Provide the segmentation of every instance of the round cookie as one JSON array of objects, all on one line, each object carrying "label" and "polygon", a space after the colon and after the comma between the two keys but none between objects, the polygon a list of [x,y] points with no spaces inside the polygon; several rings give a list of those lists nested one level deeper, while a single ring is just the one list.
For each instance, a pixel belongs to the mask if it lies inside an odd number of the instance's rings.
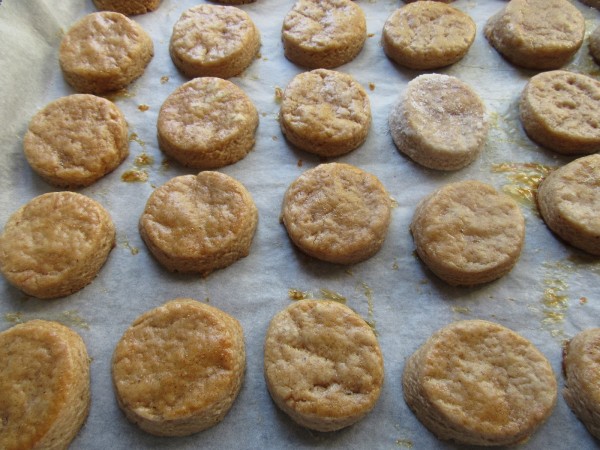
[{"label": "round cookie", "polygon": [[[600,64],[600,25],[593,30],[589,37],[589,49],[590,53],[596,62],[596,63]],[[598,7],[600,10],[600,1]]]},{"label": "round cookie", "polygon": [[538,206],[543,219],[551,230],[571,245],[594,255],[600,255],[600,154],[580,158],[550,173],[542,182],[538,188],[537,196]]},{"label": "round cookie", "polygon": [[78,334],[59,323],[40,320],[34,320],[14,326],[0,334],[0,415],[1,419],[0,448],[6,450],[29,449],[66,449],[77,434],[88,415],[90,404],[90,377],[89,368],[90,362],[84,342]]},{"label": "round cookie", "polygon": [[421,422],[440,439],[451,440],[468,445],[512,445],[526,440],[552,413],[557,399],[557,383],[552,369],[548,361],[531,342],[509,329],[497,324],[480,320],[454,322],[434,333],[406,362],[402,380],[405,401]]},{"label": "round cookie", "polygon": [[139,316],[125,332],[116,347],[112,362],[112,376],[118,404],[128,418],[146,432],[160,436],[184,436],[212,427],[223,419],[235,401],[241,386],[245,369],[245,349],[243,331],[237,320],[219,309],[190,299],[175,299]]},{"label": "round cookie", "polygon": [[348,307],[333,301],[303,300],[295,302],[274,316],[267,331],[264,349],[264,371],[268,389],[276,405],[302,426],[319,431],[334,431],[348,426],[358,421],[373,409],[380,395],[384,377],[383,360],[380,348],[374,333],[364,320]]},{"label": "round cookie", "polygon": [[506,7],[488,20],[484,30],[485,35],[491,45],[509,61],[514,64],[525,68],[541,70],[558,69],[568,62],[577,51],[583,43],[585,28],[585,21],[583,16],[576,7],[567,0],[511,0]]},{"label": "round cookie", "polygon": [[161,149],[182,164],[193,168],[204,169],[217,168],[234,163],[246,156],[255,144],[255,132],[258,125],[258,112],[249,97],[236,85],[226,80],[210,77],[192,79],[178,88],[164,101],[158,116],[158,141]]},{"label": "round cookie", "polygon": [[282,37],[285,56],[291,61],[301,66],[309,68],[334,68],[344,64],[355,58],[361,50],[366,39],[366,19],[363,11],[357,4],[350,0],[298,0],[284,19],[282,31]]},{"label": "round cookie", "polygon": [[250,194],[242,184],[227,175],[217,172],[204,171],[196,175],[187,175],[176,177],[154,191],[147,202],[139,224],[141,236],[156,259],[168,270],[182,272],[198,272],[204,277],[217,269],[223,268],[248,255],[258,220],[258,212]]},{"label": "round cookie", "polygon": [[53,101],[37,113],[31,120],[23,142],[25,156],[33,170],[49,183],[59,187],[80,187],[90,185],[117,167],[129,155],[128,127],[124,116],[117,106],[108,100],[88,94],[75,94]]},{"label": "round cookie", "polygon": [[391,200],[383,185],[375,176],[351,165],[338,163],[331,163],[320,165],[305,172],[290,185],[285,194],[282,211],[282,220],[293,243],[304,253],[324,261],[341,264],[352,264],[368,259],[379,251],[386,236],[391,216]]},{"label": "round cookie", "polygon": [[76,91],[97,94],[122,89],[141,76],[152,58],[154,50],[151,38],[140,25],[120,13],[112,12],[97,12],[85,16],[73,25],[62,39],[59,54],[59,62],[65,79]]},{"label": "round cookie", "polygon": [[591,328],[578,334],[565,345],[563,353],[563,367],[565,379],[563,394],[565,401],[594,437],[600,440],[600,328]]},{"label": "round cookie", "polygon": [[66,296],[81,289],[93,280],[101,268],[115,244],[115,229],[110,215],[100,204],[88,197],[72,192],[51,192],[34,198],[14,213],[9,219],[0,237],[0,270],[8,282],[31,296],[44,299]]},{"label": "round cookie", "polygon": [[491,186],[482,182],[469,180],[445,185],[421,201],[417,207],[410,227],[419,257],[438,277],[452,285],[473,285],[492,281],[508,273],[517,262],[524,243],[525,227],[523,216],[516,202],[506,195],[497,191]]},{"label": "round cookie", "polygon": [[211,76],[223,78],[229,78],[237,75],[244,71],[257,56],[260,46],[260,33],[248,14],[237,7],[205,4],[200,4],[185,11],[174,25],[169,47],[172,60],[179,70],[189,77]]},{"label": "round cookie", "polygon": [[583,4],[599,9],[600,9],[600,0],[580,0]]},{"label": "round cookie", "polygon": [[400,65],[416,70],[424,70],[438,68],[454,64],[465,56],[475,39],[476,25],[470,16],[460,10],[436,1],[418,1],[395,10],[386,21],[383,29],[382,40],[383,48],[387,56]]},{"label": "round cookie", "polygon": [[371,123],[371,114],[369,98],[362,86],[349,75],[325,69],[319,69],[297,75],[286,88],[283,97],[279,116],[281,128],[287,139],[300,149],[325,157],[338,156],[351,151],[360,146],[366,139]]},{"label": "round cookie", "polygon": [[102,10],[112,11],[127,15],[133,15],[144,14],[156,10],[160,4],[161,0],[93,0],[94,3],[97,9]]},{"label": "round cookie", "polygon": [[467,84],[452,76],[436,74],[420,75],[408,83],[407,88],[391,112],[389,118],[389,126],[393,140],[398,149],[416,162],[426,167],[441,170],[456,170],[466,166],[477,158],[485,144],[488,128],[488,124],[485,115],[485,106],[480,98]]},{"label": "round cookie", "polygon": [[563,154],[588,154],[600,151],[600,82],[591,77],[581,74],[565,71],[551,71],[541,73],[531,78],[522,92],[519,105],[521,122],[528,136],[537,143],[545,147]]}]

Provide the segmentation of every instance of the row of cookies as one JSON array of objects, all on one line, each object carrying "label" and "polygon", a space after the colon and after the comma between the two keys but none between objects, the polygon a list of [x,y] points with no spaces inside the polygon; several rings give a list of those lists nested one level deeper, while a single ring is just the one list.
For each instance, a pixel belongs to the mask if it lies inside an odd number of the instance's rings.
[{"label": "row of cookies", "polygon": [[[116,168],[128,155],[127,123],[121,111],[108,100],[88,94],[75,94],[51,102],[31,119],[23,144],[25,155],[31,167],[45,180],[58,187],[78,187],[87,186]],[[486,141],[488,127],[484,103],[469,86],[458,79],[447,75],[429,74],[413,78],[389,115],[389,127],[394,141],[399,150],[421,165],[438,170],[456,170],[468,165],[479,155]],[[233,83],[219,78],[201,77],[184,84],[170,94],[161,107],[157,127],[158,143],[162,151],[183,165],[199,169],[213,169],[234,163],[245,157],[255,144],[255,132],[258,125],[258,112],[249,97]],[[325,157],[339,156],[359,147],[366,140],[371,124],[371,112],[369,98],[363,87],[348,74],[324,69],[318,69],[295,76],[283,93],[279,117],[282,132],[289,142],[298,148]],[[519,110],[524,131],[537,143],[560,153],[577,155],[595,153],[600,149],[600,122],[596,119],[600,106],[600,83],[589,76],[566,71],[549,71],[533,76],[522,92]]]},{"label": "row of cookies", "polygon": [[[115,228],[108,212],[97,202],[83,195],[72,192],[53,192],[36,197],[13,214],[0,235],[0,270],[9,282],[30,295],[40,298],[62,297],[80,290],[95,278],[115,244]],[[139,223],[140,234],[153,255],[168,271],[195,272],[205,276],[248,255],[258,221],[257,209],[250,194],[243,185],[231,177],[218,172],[204,171],[198,174],[175,177],[153,192],[147,202]],[[435,274],[452,285],[473,285],[492,281],[508,273],[519,259],[525,236],[525,223],[519,207],[510,197],[479,181],[469,180],[446,185],[423,199],[417,207],[410,227],[418,255]],[[391,218],[391,201],[388,193],[377,177],[348,164],[327,163],[306,171],[290,185],[284,196],[281,219],[293,243],[304,253],[327,262],[342,264],[354,264],[369,258],[379,251],[386,237]],[[597,211],[600,200],[596,190],[600,177],[600,155],[591,155],[576,160],[551,173],[541,184],[538,194],[539,210],[549,228],[570,244],[592,254],[600,255],[600,234]]]},{"label": "row of cookies", "polygon": [[[137,23],[116,12],[101,12],[85,16],[69,30],[61,43],[60,64],[65,78],[78,92],[101,93],[122,88],[140,76],[153,55],[152,40]],[[585,24],[582,14],[566,0],[512,0],[506,7],[489,20],[484,33],[492,45],[510,61],[522,67],[544,70],[561,68],[576,53],[583,43]],[[245,70],[257,55],[260,47],[260,33],[247,13],[235,7],[203,4],[187,9],[174,25],[169,47],[171,59],[181,72],[191,78],[200,76],[233,77]],[[467,14],[443,3],[432,1],[419,1],[400,8],[392,14],[383,27],[382,40],[384,52],[398,64],[416,70],[435,69],[455,63],[466,54],[475,38],[476,25]],[[365,15],[357,4],[349,0],[299,0],[283,20],[282,37],[285,56],[298,65],[309,68],[334,68],[353,60],[362,48],[367,36]],[[554,11],[549,20],[539,18],[548,7]],[[597,37],[591,39],[592,53],[596,53]]]},{"label": "row of cookies", "polygon": [[[402,378],[404,399],[421,422],[439,438],[469,445],[511,445],[527,439],[551,415],[557,400],[557,383],[552,368],[543,354],[529,341],[502,325],[480,320],[456,321],[433,334],[406,362]],[[117,401],[127,418],[148,433],[160,436],[183,436],[201,431],[223,421],[241,389],[246,365],[244,330],[235,318],[217,308],[189,299],[174,299],[139,316],[123,334],[112,356],[112,380]],[[354,424],[376,407],[384,381],[384,362],[377,338],[367,323],[347,306],[332,301],[300,300],[274,315],[264,339],[264,377],[273,402],[300,425],[318,431],[334,431]],[[90,362],[84,342],[77,333],[55,322],[32,320],[0,333],[0,392],[12,396],[2,409],[3,419],[0,445],[3,449],[30,448],[66,448],[82,426],[90,408]],[[597,375],[600,328],[583,331],[568,344],[564,357],[565,379],[564,399],[595,437],[600,437]]]}]

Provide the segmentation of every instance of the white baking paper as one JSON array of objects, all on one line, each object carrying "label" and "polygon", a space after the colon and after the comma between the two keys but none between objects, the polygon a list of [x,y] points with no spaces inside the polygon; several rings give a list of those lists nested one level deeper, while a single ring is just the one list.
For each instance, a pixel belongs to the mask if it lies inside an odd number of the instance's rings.
[{"label": "white baking paper", "polygon": [[[202,2],[189,0],[164,0],[157,11],[134,18],[152,35],[156,53],[145,74],[123,93],[111,97],[126,115],[132,135],[129,158],[115,171],[81,192],[104,204],[116,223],[118,243],[97,278],[80,292],[59,300],[33,300],[0,279],[0,330],[33,318],[58,320],[71,326],[84,337],[92,362],[92,406],[88,419],[71,446],[75,449],[199,448],[248,449],[324,448],[365,449],[443,449],[460,447],[439,441],[419,423],[402,399],[401,376],[406,358],[436,330],[455,320],[482,318],[502,323],[531,340],[549,358],[562,387],[561,343],[585,328],[600,326],[600,263],[553,237],[525,196],[540,166],[559,166],[571,160],[532,144],[518,122],[517,101],[525,82],[537,72],[518,69],[502,59],[483,37],[484,22],[507,3],[502,0],[458,0],[452,4],[474,17],[478,28],[476,41],[463,61],[437,72],[457,76],[475,89],[486,103],[491,127],[485,150],[478,160],[461,171],[446,173],[424,169],[396,151],[386,124],[391,107],[411,79],[423,72],[401,69],[385,57],[380,42],[384,21],[403,2],[387,0],[357,0],[367,15],[369,38],[357,59],[337,69],[352,75],[366,88],[372,104],[373,124],[364,146],[335,160],[352,164],[378,176],[396,202],[387,239],[379,253],[366,262],[348,267],[323,263],[297,252],[278,219],[284,190],[300,173],[322,162],[319,158],[291,147],[282,136],[277,119],[279,107],[276,92],[303,70],[284,58],[280,35],[283,18],[294,2],[290,0],[262,0],[240,7],[249,13],[262,34],[261,56],[239,77],[232,78],[255,102],[261,116],[255,149],[243,160],[221,170],[241,181],[251,191],[260,212],[259,225],[249,257],[205,278],[169,273],[152,258],[138,234],[138,219],[152,190],[177,175],[194,173],[173,162],[165,165],[156,140],[156,118],[163,100],[186,80],[169,60],[168,45],[172,26],[185,9]],[[125,419],[115,400],[110,376],[111,354],[122,333],[138,315],[175,297],[189,297],[208,302],[235,316],[242,323],[246,336],[247,364],[245,380],[238,399],[222,423],[206,431],[184,438],[158,438],[144,433]],[[375,409],[359,423],[336,433],[316,433],[297,426],[271,402],[263,377],[263,341],[270,318],[290,303],[289,289],[297,289],[319,297],[329,290],[346,298],[347,304],[375,326],[385,359],[385,385]],[[95,10],[90,0],[3,0],[0,11],[0,224],[30,198],[56,189],[42,181],[28,166],[22,151],[22,139],[31,116],[50,101],[73,92],[62,78],[57,59],[60,38],[75,20]],[[469,179],[480,179],[517,196],[526,218],[527,235],[524,251],[514,270],[500,280],[474,288],[451,288],[431,274],[414,254],[414,246],[408,227],[419,199],[446,183]],[[559,396],[554,413],[521,449],[595,449],[597,444]],[[568,68],[599,78],[600,69],[590,58],[586,42]],[[598,11],[574,2],[585,15],[588,35],[600,21]],[[148,182],[126,183],[120,178],[131,169],[147,170]],[[153,157],[154,165],[136,168],[134,159],[144,153]]]}]

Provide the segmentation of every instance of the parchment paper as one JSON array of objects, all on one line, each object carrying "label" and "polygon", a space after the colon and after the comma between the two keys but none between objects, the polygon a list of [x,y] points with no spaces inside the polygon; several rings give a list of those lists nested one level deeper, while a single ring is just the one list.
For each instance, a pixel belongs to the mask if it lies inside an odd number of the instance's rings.
[{"label": "parchment paper", "polygon": [[[394,0],[357,0],[367,15],[369,39],[357,59],[337,69],[351,74],[369,91],[374,121],[369,136],[362,148],[334,160],[351,163],[378,176],[396,201],[387,241],[376,257],[348,268],[320,262],[295,251],[278,219],[284,190],[300,173],[322,162],[319,158],[290,147],[282,136],[277,120],[279,106],[275,92],[303,70],[285,59],[280,40],[281,24],[293,1],[261,0],[241,7],[251,15],[262,35],[261,56],[234,82],[247,92],[261,113],[256,147],[244,160],[220,170],[240,180],[251,191],[259,210],[259,224],[250,256],[205,278],[168,273],[152,258],[137,232],[138,219],[152,190],[173,177],[194,172],[175,163],[165,164],[156,140],[156,118],[163,99],[187,79],[180,75],[169,58],[168,45],[172,26],[184,10],[200,2],[189,0],[164,0],[157,12],[134,17],[154,39],[155,55],[144,75],[123,93],[111,97],[126,115],[132,135],[129,158],[114,172],[81,192],[99,201],[110,211],[117,227],[118,243],[98,277],[88,287],[66,298],[45,301],[29,298],[0,279],[0,331],[18,322],[35,318],[58,320],[71,326],[82,335],[92,359],[92,405],[89,418],[72,445],[73,449],[189,448],[385,448],[445,449],[459,446],[439,441],[420,424],[403,401],[400,381],[405,359],[436,330],[455,320],[480,318],[498,322],[529,338],[549,358],[562,387],[561,343],[585,328],[599,326],[600,263],[556,239],[540,219],[527,195],[541,166],[559,166],[571,160],[535,146],[525,135],[518,122],[517,99],[525,83],[535,72],[516,69],[499,56],[483,38],[484,21],[507,3],[502,0],[458,0],[452,4],[473,16],[479,29],[473,47],[462,61],[439,72],[457,76],[474,88],[487,104],[491,127],[486,147],[479,159],[461,171],[445,173],[424,169],[400,154],[393,145],[387,126],[388,112],[408,82],[421,73],[402,69],[387,60],[380,45],[381,30],[389,14],[404,3]],[[110,375],[111,354],[122,333],[138,315],[175,297],[191,297],[218,307],[238,318],[244,326],[247,350],[246,378],[238,399],[222,423],[206,431],[185,438],[157,438],[144,433],[127,421],[115,402]],[[322,288],[338,294],[376,328],[384,356],[386,378],[382,396],[373,411],[364,420],[342,431],[327,434],[311,432],[296,425],[272,403],[264,383],[262,363],[264,334],[272,316],[290,303],[288,289],[297,289],[320,298]],[[56,60],[61,36],[77,18],[95,10],[90,0],[3,0],[0,13],[0,224],[29,199],[54,189],[31,171],[22,153],[22,138],[31,115],[50,101],[73,92],[63,80]],[[521,259],[512,272],[498,281],[474,288],[451,288],[436,278],[418,260],[408,228],[416,204],[424,195],[449,182],[468,179],[482,180],[516,195],[526,218],[527,236]],[[521,449],[595,448],[597,444],[560,397],[553,415]],[[586,43],[568,68],[598,77],[600,70],[589,57]],[[574,1],[586,17],[588,35],[600,21],[599,12]],[[120,177],[131,169],[146,170],[149,180],[141,183],[124,183]],[[151,166],[135,167],[134,160],[144,153],[155,158]]]}]

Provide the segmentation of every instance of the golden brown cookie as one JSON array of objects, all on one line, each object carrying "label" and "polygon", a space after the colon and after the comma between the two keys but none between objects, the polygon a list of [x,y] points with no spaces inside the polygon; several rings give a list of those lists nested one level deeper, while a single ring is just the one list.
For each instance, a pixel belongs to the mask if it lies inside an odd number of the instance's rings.
[{"label": "golden brown cookie", "polygon": [[97,9],[118,12],[127,15],[133,15],[144,14],[156,10],[160,4],[161,0],[92,0],[97,8]]},{"label": "golden brown cookie", "polygon": [[[600,64],[600,26],[597,26],[589,36],[589,49],[590,53],[596,62],[596,63]],[[598,8],[600,8],[600,0],[599,1]]]},{"label": "golden brown cookie", "polygon": [[363,11],[357,4],[350,0],[298,0],[292,9],[286,16],[283,23],[282,36],[285,56],[291,61],[301,66],[309,68],[335,68],[350,61],[356,57],[361,50],[366,39],[366,19]]},{"label": "golden brown cookie", "polygon": [[577,416],[584,424],[593,436],[600,440],[600,328],[591,328],[581,332],[566,344],[563,354],[563,367],[565,379],[565,384],[563,395],[566,402]]},{"label": "golden brown cookie", "polygon": [[451,440],[468,445],[512,445],[526,440],[552,413],[557,399],[557,383],[552,369],[547,359],[531,342],[509,329],[495,323],[479,320],[454,322],[434,333],[407,361],[403,375],[403,390],[405,401],[421,422],[440,439]]},{"label": "golden brown cookie", "polygon": [[306,254],[325,261],[341,264],[353,264],[370,258],[380,249],[386,236],[391,216],[391,203],[389,195],[377,177],[351,165],[338,163],[330,163],[320,165],[305,172],[289,186],[283,201],[282,220],[293,243]]},{"label": "golden brown cookie", "polygon": [[23,142],[25,155],[32,169],[48,182],[56,186],[73,188],[90,185],[117,167],[129,155],[128,127],[124,116],[117,106],[108,100],[88,94],[75,94],[53,101],[37,113],[31,120]]},{"label": "golden brown cookie", "polygon": [[374,333],[364,320],[349,308],[335,301],[303,300],[294,303],[274,316],[267,332],[264,349],[264,371],[268,389],[275,403],[296,422],[305,427],[320,431],[333,431],[352,425],[373,409],[379,397],[384,379],[383,360],[380,348]]},{"label": "golden brown cookie", "polygon": [[600,154],[580,158],[552,172],[543,180],[538,189],[537,199],[540,212],[548,227],[560,237],[570,244],[591,254],[600,255]]},{"label": "golden brown cookie", "polygon": [[255,144],[255,132],[258,125],[258,114],[254,105],[247,95],[238,87],[229,81],[211,77],[193,79],[179,87],[166,99],[161,108],[158,119],[158,141],[161,149],[167,154],[186,166],[201,169],[217,168],[234,163],[245,157]]},{"label": "golden brown cookie", "polygon": [[590,76],[566,71],[552,71],[541,73],[531,78],[522,92],[520,102],[520,116],[522,125],[529,137],[537,143],[545,147],[564,154],[587,154],[594,153],[600,150],[600,82]]},{"label": "golden brown cookie", "polygon": [[118,12],[97,12],[85,16],[73,25],[63,38],[60,46],[59,61],[65,79],[76,91],[97,94],[122,89],[141,76],[153,55],[153,43],[150,37],[140,25]]},{"label": "golden brown cookie", "polygon": [[180,298],[168,302],[139,316],[125,332],[116,347],[112,362],[112,375],[117,400],[128,419],[148,433],[161,436],[180,436],[192,434],[213,426],[223,419],[233,404],[241,387],[245,369],[245,349],[243,331],[237,320],[219,309],[193,300]]},{"label": "golden brown cookie", "polygon": [[188,175],[176,177],[154,191],[148,200],[139,224],[140,232],[146,244],[157,260],[169,270],[181,272],[199,272],[203,277],[217,269],[223,268],[248,255],[258,220],[257,209],[250,194],[242,184],[227,175],[217,172],[204,171],[196,175]]},{"label": "golden brown cookie", "polygon": [[387,56],[400,65],[417,70],[424,70],[438,68],[454,64],[465,56],[475,39],[476,25],[469,15],[457,9],[437,1],[419,1],[404,6],[394,11],[387,20],[383,29],[382,40],[383,48]]},{"label": "golden brown cookie", "polygon": [[365,141],[371,124],[371,114],[369,98],[362,86],[349,75],[325,69],[319,69],[297,75],[286,88],[283,97],[279,116],[281,128],[287,139],[297,147],[315,154],[328,157],[341,155],[357,148]]},{"label": "golden brown cookie", "polygon": [[244,71],[255,59],[260,47],[260,33],[248,14],[237,7],[205,4],[200,4],[185,11],[174,25],[169,47],[171,57],[175,65],[188,77],[211,76],[223,78],[229,78],[237,75]]},{"label": "golden brown cookie", "polygon": [[40,320],[33,320],[14,326],[0,334],[0,419],[0,447],[4,450],[39,449],[66,449],[77,434],[88,416],[90,404],[90,377],[89,368],[90,362],[84,342],[78,334],[59,323]]},{"label": "golden brown cookie", "polygon": [[411,81],[389,116],[389,125],[392,137],[397,148],[416,162],[426,167],[441,170],[456,170],[466,166],[475,160],[485,145],[488,128],[485,112],[485,106],[480,98],[467,84],[452,76],[436,74],[420,75]]},{"label": "golden brown cookie", "polygon": [[410,227],[419,257],[437,276],[452,285],[473,285],[492,281],[508,273],[516,263],[523,247],[525,232],[524,218],[516,202],[506,195],[497,191],[491,186],[482,182],[470,180],[448,184],[422,200],[417,207]]},{"label": "golden brown cookie", "polygon": [[511,0],[506,7],[488,20],[484,30],[485,35],[491,45],[509,61],[514,64],[526,68],[542,70],[558,69],[568,62],[581,46],[584,38],[585,26],[585,21],[583,16],[575,6],[567,0]]},{"label": "golden brown cookie", "polygon": [[66,296],[81,289],[93,280],[101,268],[115,244],[115,229],[110,215],[100,204],[88,197],[72,192],[52,192],[36,197],[19,209],[9,218],[0,237],[0,270],[8,282],[30,295],[43,299]]}]

